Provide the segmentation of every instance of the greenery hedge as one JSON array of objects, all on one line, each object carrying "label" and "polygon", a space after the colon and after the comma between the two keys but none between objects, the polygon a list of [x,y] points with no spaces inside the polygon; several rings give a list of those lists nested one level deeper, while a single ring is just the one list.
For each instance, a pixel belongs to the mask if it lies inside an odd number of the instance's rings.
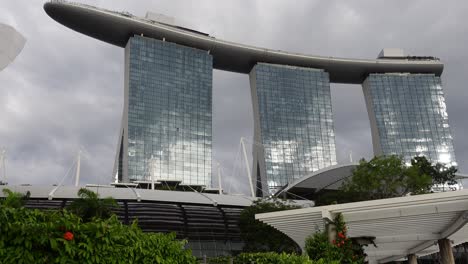
[{"label": "greenery hedge", "polygon": [[[237,256],[232,258],[233,260],[232,264],[340,264],[340,261],[331,261],[319,260],[315,261],[306,256],[302,255],[290,254],[286,253],[266,252],[259,253],[242,253]],[[215,258],[211,258],[208,260],[208,264],[229,264],[231,257],[219,257]]]},{"label": "greenery hedge", "polygon": [[235,257],[233,263],[236,264],[339,264],[339,262],[325,262],[324,260],[312,261],[308,256],[283,253],[265,252],[260,253],[242,253]]},{"label": "greenery hedge", "polygon": [[192,256],[191,251],[184,249],[185,241],[177,241],[174,234],[143,233],[136,223],[129,226],[122,224],[115,215],[107,219],[99,219],[95,218],[89,222],[83,223],[80,217],[66,211],[42,211],[23,208],[10,208],[0,205],[0,258],[3,263],[144,263],[165,263],[169,264],[182,263],[197,263],[196,258]]},{"label": "greenery hedge", "polygon": [[[112,198],[100,199],[98,195],[86,189],[81,189],[77,194],[81,197],[70,206],[70,210],[50,211],[43,211],[24,208],[25,201],[29,198],[29,193],[24,195],[4,189],[5,198],[0,198],[0,257],[1,263],[128,263],[197,264],[197,259],[192,255],[191,251],[184,248],[186,241],[177,241],[175,234],[149,233],[143,233],[135,221],[129,226],[122,224],[115,215],[110,215],[109,208],[116,205]],[[337,236],[331,244],[326,233],[318,233],[306,239],[306,251],[308,255],[299,255],[280,252],[243,253],[233,258],[233,264],[336,264],[340,263],[355,264],[364,264],[364,253],[362,247],[347,237],[346,226],[340,213],[334,221]],[[256,204],[259,209],[268,209],[287,206],[280,202],[274,203],[268,201]],[[210,258],[208,263],[215,264],[230,263],[231,257]],[[282,246],[280,238],[274,243],[259,247],[260,251],[271,247],[279,251]],[[256,246],[261,243],[254,241]]]},{"label": "greenery hedge", "polygon": [[319,232],[308,237],[305,242],[305,250],[308,256],[313,260],[321,260],[326,262],[324,263],[334,263],[332,262],[348,264],[361,264],[365,263],[365,254],[362,246],[348,237],[347,234],[347,229],[342,215],[338,214],[334,220],[334,231],[336,234],[331,243],[329,241],[330,239],[327,232]]}]

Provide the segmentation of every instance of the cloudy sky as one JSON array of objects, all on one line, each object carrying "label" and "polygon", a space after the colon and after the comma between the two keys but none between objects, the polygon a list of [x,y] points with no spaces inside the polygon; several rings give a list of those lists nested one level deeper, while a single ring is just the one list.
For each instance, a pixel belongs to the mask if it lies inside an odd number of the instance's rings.
[{"label": "cloudy sky", "polygon": [[[99,41],[73,31],[59,24],[47,16],[42,7],[44,1],[18,0],[13,1],[1,0],[0,5],[0,22],[13,26],[29,40],[23,51],[9,67],[0,73],[0,145],[7,149],[7,172],[9,184],[55,184],[64,176],[74,160],[78,149],[83,148],[86,154],[82,161],[82,183],[110,183],[123,104],[123,49]],[[311,0],[281,1],[198,0],[194,1],[124,1],[120,0],[104,1],[83,0],[82,2],[112,10],[129,12],[142,17],[148,11],[165,14],[218,38],[257,46],[316,55],[362,58],[375,58],[383,47],[398,47],[413,55],[432,55],[441,58],[445,65],[443,81],[457,158],[461,172],[468,173],[468,141],[463,138],[467,132],[468,93],[466,85],[468,78],[468,1],[399,0],[395,1],[315,1]],[[214,158],[223,168],[225,189],[235,192],[245,192],[247,183],[245,169],[238,161],[239,137],[252,138],[253,126],[252,109],[247,75],[214,71],[213,99]],[[372,157],[370,129],[360,85],[331,85],[336,134],[338,161],[344,163],[349,161],[349,154],[352,150],[354,159]]]}]

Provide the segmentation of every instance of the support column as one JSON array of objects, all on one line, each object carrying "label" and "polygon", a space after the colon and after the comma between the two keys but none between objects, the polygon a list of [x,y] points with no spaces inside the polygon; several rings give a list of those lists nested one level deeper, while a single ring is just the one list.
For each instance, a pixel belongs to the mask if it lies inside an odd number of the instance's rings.
[{"label": "support column", "polygon": [[417,256],[415,254],[412,254],[408,255],[408,264],[417,264]]},{"label": "support column", "polygon": [[327,233],[328,235],[329,243],[331,243],[335,240],[336,240],[337,233],[335,224],[333,223],[328,223],[326,226]]},{"label": "support column", "polygon": [[440,239],[439,241],[438,239],[439,250],[441,258],[441,263],[444,264],[455,264],[451,242],[449,239]]}]

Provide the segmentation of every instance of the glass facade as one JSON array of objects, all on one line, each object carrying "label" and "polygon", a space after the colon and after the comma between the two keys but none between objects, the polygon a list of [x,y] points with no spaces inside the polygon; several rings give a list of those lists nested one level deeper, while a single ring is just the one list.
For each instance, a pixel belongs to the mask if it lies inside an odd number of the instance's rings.
[{"label": "glass facade", "polygon": [[[269,193],[273,193],[280,188],[314,171],[336,164],[336,154],[329,79],[329,73],[316,69],[259,63],[252,70],[250,74],[254,111],[255,129],[255,139],[262,147],[254,146],[254,170],[259,180],[263,179],[263,185],[267,185]],[[266,174],[262,177],[257,174]]]},{"label": "glass facade", "polygon": [[412,157],[423,155],[433,162],[439,162],[456,166],[456,162],[445,101],[440,78],[432,74],[370,74],[363,85],[368,111],[370,116],[374,145],[374,151],[376,155],[401,155],[408,163]]},{"label": "glass facade", "polygon": [[168,42],[137,36],[130,38],[126,48],[126,57],[128,84],[128,114],[128,144],[127,148],[128,162],[128,181],[145,180],[181,181],[183,184],[211,186],[212,134],[212,57],[208,52],[187,47]]}]

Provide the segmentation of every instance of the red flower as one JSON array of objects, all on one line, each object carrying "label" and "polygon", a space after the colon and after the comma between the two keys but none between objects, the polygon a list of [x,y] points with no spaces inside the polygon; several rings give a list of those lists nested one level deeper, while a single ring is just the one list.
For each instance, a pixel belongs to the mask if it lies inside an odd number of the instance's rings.
[{"label": "red flower", "polygon": [[73,239],[74,237],[73,233],[72,233],[68,231],[65,233],[64,232],[63,238],[68,241],[74,240]]},{"label": "red flower", "polygon": [[338,235],[339,237],[344,239],[346,236],[341,232],[339,232]]}]

